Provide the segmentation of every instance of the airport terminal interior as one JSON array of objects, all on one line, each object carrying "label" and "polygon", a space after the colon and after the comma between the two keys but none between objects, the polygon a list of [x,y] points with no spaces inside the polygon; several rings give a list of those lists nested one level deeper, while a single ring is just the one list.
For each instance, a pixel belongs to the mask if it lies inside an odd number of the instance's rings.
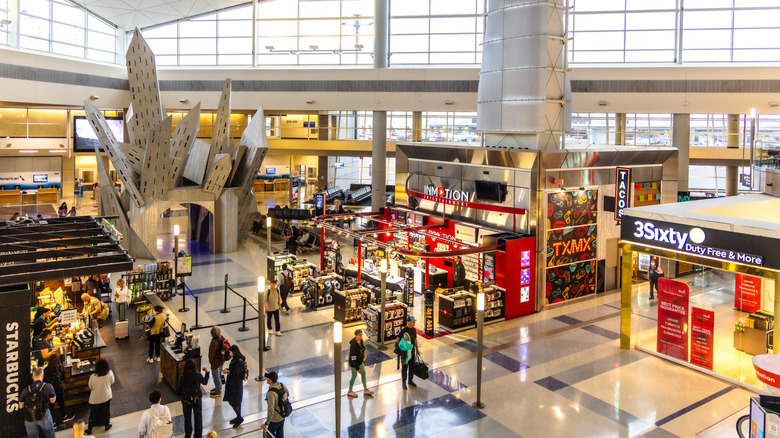
[{"label": "airport terminal interior", "polygon": [[[0,0],[0,324],[4,329],[0,390],[7,395],[1,437],[31,436],[19,402],[37,367],[53,369],[61,362],[63,390],[49,410],[58,438],[74,437],[74,420],[84,420],[95,437],[136,437],[155,388],[171,413],[173,437],[187,436],[179,381],[189,360],[210,372],[209,347],[215,328],[245,355],[249,375],[243,383],[242,422],[210,376],[201,397],[203,435],[261,437],[268,418],[266,373],[276,373],[294,408],[282,425],[285,437],[695,437],[772,436],[780,427],[780,338],[773,337],[773,316],[780,306],[780,0],[92,0]],[[88,382],[104,359],[114,375],[109,426],[97,417]],[[290,275],[289,309],[264,311],[271,281]],[[349,349],[357,329],[363,333],[365,389]],[[149,352],[155,313],[167,320],[160,351]],[[415,354],[407,353],[403,341],[406,327],[416,334]],[[115,303],[119,280],[128,290],[128,304]],[[408,359],[414,364],[405,379],[400,368]]]}]

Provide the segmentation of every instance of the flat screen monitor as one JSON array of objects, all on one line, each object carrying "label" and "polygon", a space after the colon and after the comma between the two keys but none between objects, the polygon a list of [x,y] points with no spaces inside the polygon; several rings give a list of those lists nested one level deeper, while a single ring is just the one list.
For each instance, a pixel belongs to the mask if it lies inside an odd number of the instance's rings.
[{"label": "flat screen monitor", "polygon": [[[85,116],[74,116],[74,133],[73,137],[74,141],[74,152],[94,152],[96,147],[101,151],[105,150],[98,139],[91,125]],[[118,142],[122,142],[124,138],[124,121],[122,117],[116,116],[104,117],[109,128]]]},{"label": "flat screen monitor", "polygon": [[48,181],[48,174],[34,174],[33,177],[33,182],[36,183],[47,183]]},{"label": "flat screen monitor", "polygon": [[475,181],[476,189],[476,199],[484,201],[492,201],[502,203],[506,200],[507,192],[508,192],[507,185],[504,183],[485,181]]},{"label": "flat screen monitor", "polygon": [[266,168],[266,174],[269,175],[275,175],[276,173],[276,169],[274,168]]}]

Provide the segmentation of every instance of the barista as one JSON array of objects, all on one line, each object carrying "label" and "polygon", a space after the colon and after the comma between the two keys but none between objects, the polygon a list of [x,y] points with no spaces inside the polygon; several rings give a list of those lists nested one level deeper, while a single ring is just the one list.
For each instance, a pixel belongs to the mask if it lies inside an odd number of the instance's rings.
[{"label": "barista", "polygon": [[44,329],[52,330],[58,323],[58,316],[52,316],[50,309],[43,307],[39,307],[36,312],[33,325],[33,339],[34,341],[39,339],[41,334]]},{"label": "barista", "polygon": [[48,358],[56,353],[57,349],[53,348],[52,342],[53,338],[53,332],[49,329],[44,329],[41,333],[40,339],[36,340],[33,345],[32,351],[38,353],[40,358],[42,362],[47,360]]}]

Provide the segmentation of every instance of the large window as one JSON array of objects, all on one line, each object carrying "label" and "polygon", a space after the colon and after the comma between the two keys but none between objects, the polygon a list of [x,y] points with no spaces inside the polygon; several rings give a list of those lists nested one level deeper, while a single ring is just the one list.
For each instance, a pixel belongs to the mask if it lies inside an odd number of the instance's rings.
[{"label": "large window", "polygon": [[[116,28],[66,0],[25,0],[19,2],[19,47],[22,48],[111,63],[116,62]],[[7,44],[7,33],[5,37]]]},{"label": "large window", "polygon": [[8,45],[9,41],[8,32],[8,25],[10,24],[10,20],[8,18],[9,14],[8,7],[8,0],[0,0],[0,44],[4,45]]},{"label": "large window", "polygon": [[481,60],[484,25],[485,0],[390,0],[391,11],[390,30],[390,63],[394,65],[411,64],[479,64]]},{"label": "large window", "polygon": [[571,15],[569,58],[572,63],[640,63],[659,62],[663,63],[714,62],[773,62],[780,57],[780,2],[757,0],[753,1],[733,0],[684,0],[671,0],[642,1],[638,0],[573,0],[574,9]]},{"label": "large window", "polygon": [[[335,158],[339,166],[334,168],[334,186],[346,189],[350,188],[350,184],[372,184],[372,157],[346,157],[340,156]],[[396,172],[395,169],[395,158],[386,158],[386,171],[387,185],[394,185]]]},{"label": "large window", "polygon": [[[480,138],[477,129],[477,113],[465,112],[421,112],[420,141],[429,141],[468,142],[478,144]],[[372,112],[364,111],[339,111],[330,113],[336,117],[331,138],[345,140],[349,139],[364,140],[370,140],[373,136],[372,124],[373,120]],[[414,141],[414,135],[413,112],[393,111],[388,113],[386,139],[396,141]]]}]

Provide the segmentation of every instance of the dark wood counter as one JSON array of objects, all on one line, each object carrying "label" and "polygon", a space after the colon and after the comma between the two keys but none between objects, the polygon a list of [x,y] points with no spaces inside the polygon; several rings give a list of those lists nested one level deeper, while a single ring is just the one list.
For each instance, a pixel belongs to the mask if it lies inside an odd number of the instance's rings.
[{"label": "dark wood counter", "polygon": [[[164,378],[175,391],[176,391],[179,378],[183,373],[185,363],[188,359],[184,358],[182,354],[174,352],[172,343],[167,342],[162,343],[161,360],[161,372]],[[196,369],[201,370],[201,357],[199,356],[191,359],[195,361]]]}]

